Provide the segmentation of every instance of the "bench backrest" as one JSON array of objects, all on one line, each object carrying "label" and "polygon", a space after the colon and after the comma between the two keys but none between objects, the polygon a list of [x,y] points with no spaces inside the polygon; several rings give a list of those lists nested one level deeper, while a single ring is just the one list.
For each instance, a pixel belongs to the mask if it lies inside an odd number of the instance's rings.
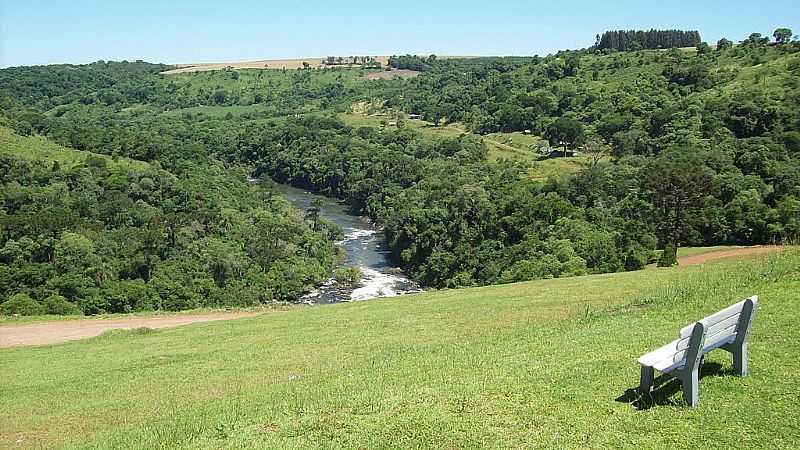
[{"label": "bench backrest", "polygon": [[737,303],[680,330],[679,337],[674,358],[675,363],[686,358],[687,364],[691,364],[694,360],[702,355],[701,349],[712,349],[726,343],[733,343],[740,344],[744,342],[750,329],[757,307],[757,295]]}]

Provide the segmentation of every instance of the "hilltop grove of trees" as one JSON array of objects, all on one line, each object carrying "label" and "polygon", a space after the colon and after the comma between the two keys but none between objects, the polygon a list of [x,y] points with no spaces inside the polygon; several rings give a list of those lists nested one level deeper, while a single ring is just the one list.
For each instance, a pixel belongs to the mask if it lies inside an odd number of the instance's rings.
[{"label": "hilltop grove of trees", "polygon": [[651,49],[663,49],[687,47],[695,47],[702,42],[698,31],[667,30],[651,30],[647,31],[637,30],[619,30],[617,31],[608,31],[597,37],[596,47],[601,50],[610,49],[621,51]]}]

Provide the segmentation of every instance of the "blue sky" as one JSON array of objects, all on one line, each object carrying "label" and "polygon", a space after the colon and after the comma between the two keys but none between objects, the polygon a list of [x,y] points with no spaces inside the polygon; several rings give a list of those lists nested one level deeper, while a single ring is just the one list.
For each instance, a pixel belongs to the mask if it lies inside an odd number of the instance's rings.
[{"label": "blue sky", "polygon": [[610,29],[667,28],[698,29],[705,40],[711,43],[724,36],[739,41],[754,31],[771,35],[774,28],[787,26],[800,34],[800,0],[775,0],[771,2],[674,0],[668,2],[577,0],[527,2],[510,0],[349,1],[289,0],[279,1],[172,1],[0,0],[0,67],[68,62],[86,63],[98,60],[143,60],[166,63],[231,61],[335,55],[378,55],[404,53],[455,55],[542,55],[561,49],[592,46],[595,34]]}]

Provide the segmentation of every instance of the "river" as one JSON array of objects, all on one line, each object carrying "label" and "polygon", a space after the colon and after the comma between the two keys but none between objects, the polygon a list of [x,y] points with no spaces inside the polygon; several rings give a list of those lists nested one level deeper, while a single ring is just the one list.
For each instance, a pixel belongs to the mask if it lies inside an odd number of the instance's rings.
[{"label": "river", "polygon": [[279,184],[276,189],[294,206],[302,211],[306,211],[314,200],[318,198],[321,202],[320,216],[342,228],[344,232],[344,239],[336,243],[345,249],[346,256],[340,265],[358,267],[363,275],[361,282],[354,287],[344,288],[338,286],[333,279],[329,280],[316,291],[304,296],[302,300],[309,303],[329,303],[365,300],[373,298],[394,296],[421,291],[420,287],[405,276],[402,271],[391,264],[388,250],[383,232],[363,217],[349,214],[347,206],[335,200],[286,185]]}]

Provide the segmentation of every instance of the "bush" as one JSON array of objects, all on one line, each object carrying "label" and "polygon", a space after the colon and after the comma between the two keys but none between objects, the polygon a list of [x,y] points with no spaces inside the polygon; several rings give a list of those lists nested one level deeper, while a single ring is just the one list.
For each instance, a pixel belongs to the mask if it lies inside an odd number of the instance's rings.
[{"label": "bush", "polygon": [[109,311],[116,313],[147,310],[153,310],[161,302],[158,293],[152,287],[140,280],[119,280],[107,282],[101,291],[101,297],[105,300],[106,304],[105,308]]},{"label": "bush", "polygon": [[667,244],[658,262],[658,267],[670,267],[678,264],[677,259],[676,251],[675,247],[671,244]]},{"label": "bush", "polygon": [[211,293],[211,305],[219,307],[247,307],[256,306],[261,303],[267,303],[271,300],[272,293],[262,273],[248,275],[246,280],[235,280],[230,282],[223,288],[216,288]]},{"label": "bush", "polygon": [[44,314],[45,310],[41,305],[26,294],[20,293],[10,297],[10,299],[0,305],[0,314],[8,315],[12,315],[16,314],[25,316],[38,315]]},{"label": "bush", "polygon": [[363,275],[361,271],[356,267],[344,267],[336,270],[334,276],[335,280],[340,284],[353,285],[357,284],[362,279]]},{"label": "bush", "polygon": [[45,310],[48,314],[61,315],[79,315],[83,314],[82,310],[76,305],[68,301],[65,297],[58,295],[52,295],[43,302]]},{"label": "bush", "polygon": [[624,266],[626,271],[631,271],[643,269],[648,264],[649,251],[642,246],[634,243],[628,247],[625,257]]},{"label": "bush", "polygon": [[160,298],[160,309],[171,311],[177,311],[198,308],[200,305],[200,296],[190,287],[178,281],[166,278],[156,277],[151,282],[151,286],[157,291]]}]

